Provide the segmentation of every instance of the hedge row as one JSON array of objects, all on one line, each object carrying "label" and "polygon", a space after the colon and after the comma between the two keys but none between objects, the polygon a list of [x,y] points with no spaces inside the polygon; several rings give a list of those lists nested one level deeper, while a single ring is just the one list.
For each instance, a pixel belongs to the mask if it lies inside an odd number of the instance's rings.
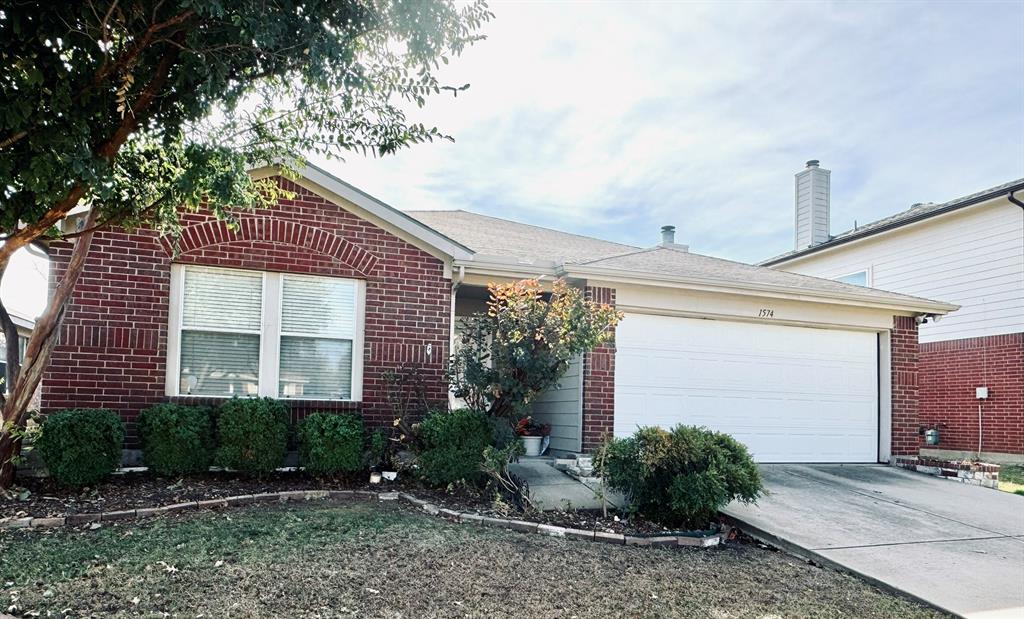
[{"label": "hedge row", "polygon": [[[206,471],[213,464],[257,476],[265,476],[281,465],[287,452],[291,428],[285,404],[270,398],[246,399],[234,398],[216,408],[175,404],[160,404],[141,411],[137,421],[144,463],[158,475],[175,476]],[[41,434],[34,445],[52,476],[61,484],[73,486],[92,485],[102,480],[116,469],[121,460],[124,426],[116,413],[105,409],[73,409],[53,413],[44,420]],[[363,470],[379,461],[383,437],[377,432],[368,432],[359,414],[318,412],[307,416],[296,426],[300,463],[313,474],[326,476]]]}]

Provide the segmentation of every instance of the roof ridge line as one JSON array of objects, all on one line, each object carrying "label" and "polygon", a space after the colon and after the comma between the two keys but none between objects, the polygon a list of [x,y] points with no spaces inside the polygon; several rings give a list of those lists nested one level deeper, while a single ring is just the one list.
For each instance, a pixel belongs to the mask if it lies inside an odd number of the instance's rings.
[{"label": "roof ridge line", "polygon": [[459,212],[469,214],[474,216],[487,218],[546,231],[558,233],[620,246],[625,248],[629,248],[634,251],[642,248],[615,241],[608,240],[603,238],[571,232],[559,229],[542,226],[535,224],[526,223],[512,219],[477,212],[465,209],[418,209],[405,211],[406,213],[417,212],[421,213],[438,212]]}]

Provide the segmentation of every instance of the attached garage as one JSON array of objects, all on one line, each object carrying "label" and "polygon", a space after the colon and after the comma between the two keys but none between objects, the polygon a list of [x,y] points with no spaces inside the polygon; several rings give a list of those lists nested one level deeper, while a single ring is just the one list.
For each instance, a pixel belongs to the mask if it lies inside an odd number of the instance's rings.
[{"label": "attached garage", "polygon": [[550,450],[557,453],[594,451],[608,435],[628,436],[641,426],[699,425],[725,432],[747,445],[759,462],[875,463],[918,452],[920,424],[917,415],[917,326],[958,308],[951,304],[700,255],[675,242],[671,226],[663,228],[660,245],[638,248],[460,211],[422,211],[416,218],[473,251],[473,258],[453,260],[454,319],[483,308],[489,282],[563,278],[593,300],[615,306],[626,315],[616,329],[614,342],[607,342],[574,363],[557,387],[533,400],[531,412],[536,420],[551,426]]},{"label": "attached garage", "polygon": [[876,462],[879,458],[879,411],[878,336],[874,332],[816,328],[628,313],[616,332],[615,435],[627,436],[643,425],[670,427],[680,423],[703,426],[729,433],[749,447],[757,460],[764,462]]}]

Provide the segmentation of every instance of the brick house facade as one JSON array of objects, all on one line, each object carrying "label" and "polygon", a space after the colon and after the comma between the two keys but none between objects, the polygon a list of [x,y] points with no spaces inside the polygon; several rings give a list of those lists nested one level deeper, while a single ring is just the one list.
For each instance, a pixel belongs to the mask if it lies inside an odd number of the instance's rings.
[{"label": "brick house facade", "polygon": [[[920,414],[922,426],[939,426],[942,446],[947,449],[971,452],[985,452],[1024,454],[1024,333],[923,343],[920,346],[920,378],[921,385]],[[974,396],[977,386],[988,386],[988,398],[980,401]]]},{"label": "brick house facade", "polygon": [[[713,303],[716,317],[728,324],[751,324],[746,298],[733,293],[740,280],[721,281],[724,293],[707,289],[715,280],[701,280],[701,299],[688,290],[662,286],[645,264],[608,269],[542,259],[546,252],[571,251],[631,260],[621,245],[514,223],[475,219],[463,213],[432,220],[403,214],[315,168],[294,182],[270,173],[291,196],[269,209],[240,213],[233,228],[204,212],[182,214],[183,229],[175,244],[151,229],[98,231],[84,270],[66,312],[59,339],[42,382],[42,411],[99,406],[117,411],[128,425],[127,448],[139,447],[134,421],[140,410],[161,402],[217,404],[225,394],[262,394],[283,399],[295,421],[312,411],[359,410],[371,426],[390,426],[393,416],[387,401],[386,373],[413,365],[419,368],[429,400],[443,408],[449,401],[445,375],[456,309],[452,291],[483,290],[486,282],[531,277],[564,277],[584,288],[589,299],[633,312],[663,314],[679,303]],[[351,391],[285,390],[283,340],[308,336],[282,329],[286,281],[310,280],[315,275],[327,286],[348,282],[362,299],[347,307],[358,335],[345,339],[351,353]],[[919,385],[916,308],[922,300],[877,291],[865,293],[863,313],[851,314],[848,304],[831,304],[834,283],[823,282],[817,292],[806,278],[799,278],[800,296],[819,295],[816,302],[779,301],[794,311],[805,311],[807,325],[827,328],[851,319],[863,321],[849,326],[889,336],[891,368],[881,368],[891,380],[891,428],[891,455],[914,453],[919,440]],[[188,382],[198,375],[196,365],[185,371],[183,298],[199,299],[211,314],[241,332],[239,314],[225,313],[216,298],[234,299],[219,283],[247,279],[264,283],[253,284],[259,355],[247,358],[245,389],[213,391],[196,389]],[[587,452],[616,430],[616,342],[612,340],[584,356],[577,392],[566,393],[558,413],[575,424],[579,446]],[[671,278],[677,269],[708,268],[712,278],[721,263],[670,247],[636,251]],[[776,272],[749,266],[753,294],[760,295],[759,307],[792,293],[784,281],[777,292],[770,289],[781,276]],[[73,247],[70,242],[51,243],[51,286],[63,275]],[[186,274],[219,270],[213,287],[184,296]],[[315,355],[302,361],[312,383],[336,368]],[[206,368],[226,372],[220,360],[240,358],[239,348],[211,352]],[[642,283],[614,279],[642,272]],[[311,393],[341,394],[334,399],[312,399]],[[191,325],[201,340],[212,330]],[[861,294],[856,287],[847,287],[843,294]],[[322,297],[308,297],[317,308]],[[472,268],[472,285],[463,280]],[[880,297],[885,303],[882,309],[873,306]],[[874,381],[861,375],[862,387]],[[536,236],[555,234],[545,242]],[[880,445],[882,459],[890,456]]]},{"label": "brick house facade", "polygon": [[891,451],[894,456],[905,455],[914,455],[918,452],[919,430],[919,376],[918,325],[913,317],[895,317],[893,329],[890,336],[892,424],[891,441]]},{"label": "brick house facade", "polygon": [[[141,409],[172,398],[165,395],[171,263],[176,263],[351,278],[366,281],[365,337],[363,352],[363,402],[288,400],[294,420],[313,410],[360,410],[368,422],[379,426],[391,421],[383,379],[384,372],[410,363],[420,366],[430,400],[444,402],[447,396],[443,375],[449,340],[451,287],[444,275],[442,261],[386,231],[294,183],[281,179],[280,186],[294,193],[294,199],[282,199],[276,208],[242,214],[237,233],[205,213],[187,213],[177,251],[152,230],[109,230],[96,234],[87,264],[67,310],[60,339],[43,380],[43,407],[47,410],[77,407],[107,407],[119,412],[129,427],[127,446],[137,446],[133,420]],[[70,243],[54,243],[51,248],[51,283],[61,276],[71,253]],[[179,396],[178,401],[215,403],[220,400]]]},{"label": "brick house facade", "polygon": [[[583,451],[591,451],[614,430],[615,382],[615,341],[612,339],[584,356],[582,443]],[[615,306],[615,292],[614,288],[587,287],[586,295],[589,300]]]}]

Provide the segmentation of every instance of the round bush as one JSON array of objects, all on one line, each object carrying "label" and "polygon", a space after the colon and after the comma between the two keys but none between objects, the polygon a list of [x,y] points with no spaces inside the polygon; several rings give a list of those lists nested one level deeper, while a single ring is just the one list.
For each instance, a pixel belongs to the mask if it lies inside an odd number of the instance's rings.
[{"label": "round bush", "polygon": [[678,425],[670,431],[655,427],[640,428],[632,437],[611,440],[603,446],[595,459],[596,466],[610,488],[624,493],[630,499],[631,509],[650,519],[667,526],[700,529],[707,528],[719,510],[733,500],[749,503],[757,499],[763,488],[759,471],[745,446],[726,434],[692,426]]},{"label": "round bush", "polygon": [[216,424],[218,444],[215,460],[220,466],[257,476],[267,475],[282,465],[287,449],[289,418],[287,409],[282,403],[270,398],[238,399],[234,398],[221,405],[216,414]]},{"label": "round bush", "polygon": [[137,420],[142,446],[144,463],[158,475],[173,476],[206,471],[212,462],[214,447],[211,409],[207,407],[172,404],[158,404],[141,412]]},{"label": "round bush", "polygon": [[366,468],[367,434],[362,418],[356,414],[336,414],[324,412],[317,412],[308,416],[301,421],[298,427],[298,435],[300,462],[305,469],[315,475],[334,475],[340,473],[351,473]]},{"label": "round bush", "polygon": [[85,486],[100,482],[114,471],[121,462],[125,427],[115,412],[105,409],[72,409],[55,412],[47,416],[41,427],[41,434],[35,442],[33,448],[38,451],[50,474],[61,484],[69,486]]},{"label": "round bush", "polygon": [[432,484],[444,486],[460,481],[476,483],[482,480],[484,476],[481,467],[484,457],[484,449],[494,444],[494,428],[488,416],[483,413],[467,409],[461,409],[450,412],[443,411],[430,414],[420,425],[419,434],[421,445],[418,461],[423,478]]}]

